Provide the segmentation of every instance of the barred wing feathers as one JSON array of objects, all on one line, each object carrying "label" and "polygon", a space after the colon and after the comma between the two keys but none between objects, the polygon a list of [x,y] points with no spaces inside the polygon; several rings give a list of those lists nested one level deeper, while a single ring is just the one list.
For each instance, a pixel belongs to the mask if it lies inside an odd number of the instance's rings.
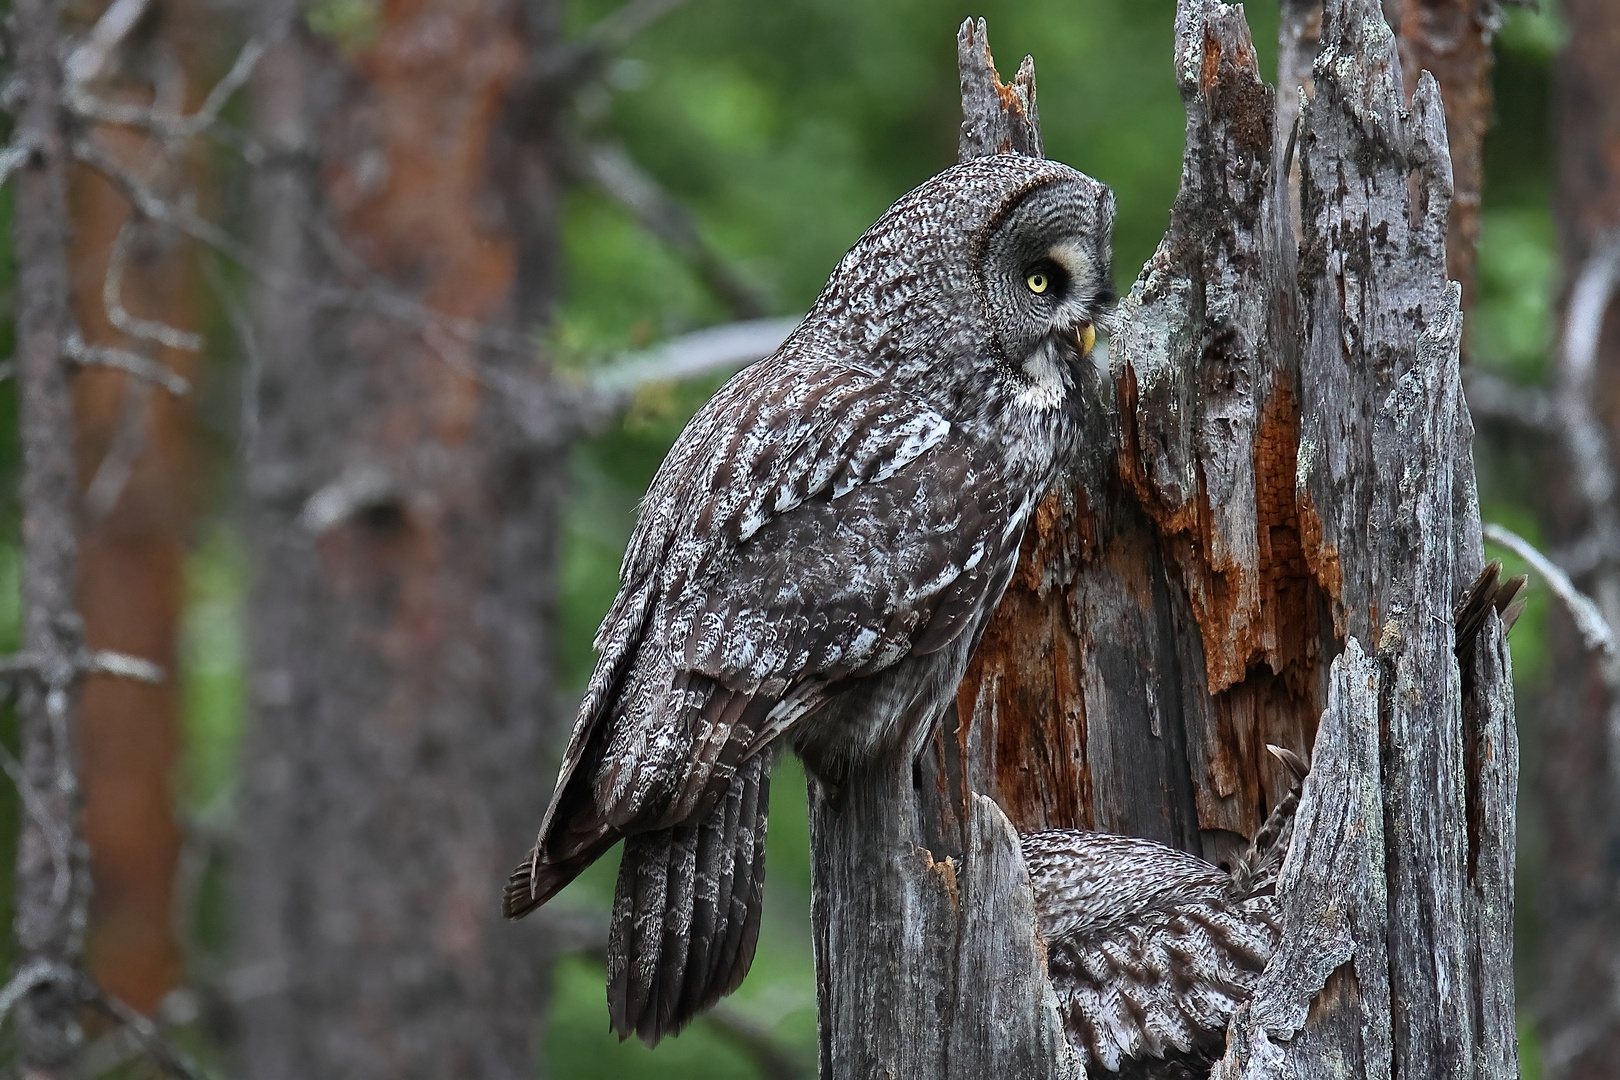
[{"label": "barred wing feathers", "polygon": [[619,838],[628,837],[613,921],[609,1001],[616,1029],[654,1042],[736,985],[748,967],[757,930],[770,746],[832,694],[915,653],[939,649],[969,629],[1015,553],[1025,508],[1013,506],[991,460],[939,414],[892,385],[854,368],[810,364],[794,377],[780,355],[737,377],[698,414],[671,452],[648,494],[622,570],[624,585],[598,637],[598,659],[535,850],[509,881],[504,909],[513,918],[544,902]]}]

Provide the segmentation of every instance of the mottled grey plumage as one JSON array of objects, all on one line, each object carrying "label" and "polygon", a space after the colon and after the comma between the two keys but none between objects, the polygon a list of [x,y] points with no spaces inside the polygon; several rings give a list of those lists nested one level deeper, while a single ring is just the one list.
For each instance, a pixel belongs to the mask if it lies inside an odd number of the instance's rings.
[{"label": "mottled grey plumage", "polygon": [[1049,971],[1069,1041],[1094,1078],[1106,1072],[1137,1080],[1189,1080],[1206,1077],[1225,1047],[1225,1028],[1235,1008],[1249,997],[1280,936],[1280,917],[1274,887],[1290,838],[1305,766],[1293,753],[1273,750],[1295,776],[1292,791],[1278,804],[1231,873],[1194,856],[1147,840],[1079,830],[1051,830],[1020,838],[1033,883],[1039,928],[1047,947]]},{"label": "mottled grey plumage", "polygon": [[850,762],[915,746],[957,684],[976,638],[1010,577],[1026,521],[1075,453],[1089,325],[1109,299],[1112,197],[1105,187],[1056,162],[1004,155],[954,166],[897,201],[841,261],[810,314],[777,353],[734,378],[688,424],[651,485],[621,571],[623,586],[596,639],[599,655],[534,852],[512,876],[503,907],[514,918],[541,904],[620,838],[627,838],[609,945],[609,1008],[615,1030],[653,1042],[735,987],[749,966],[757,933],[770,755],[786,740],[822,778],[836,785]]}]

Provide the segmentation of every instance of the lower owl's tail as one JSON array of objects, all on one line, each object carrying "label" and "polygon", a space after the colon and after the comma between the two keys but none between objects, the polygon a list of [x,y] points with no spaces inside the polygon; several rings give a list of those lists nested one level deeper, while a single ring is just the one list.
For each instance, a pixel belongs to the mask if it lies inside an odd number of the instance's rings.
[{"label": "lower owl's tail", "polygon": [[649,1047],[737,988],[750,966],[759,934],[771,755],[763,751],[740,765],[728,788],[706,817],[674,828],[635,835],[626,839],[615,898],[608,949],[608,1001],[611,1024],[622,1040],[634,1032]]}]

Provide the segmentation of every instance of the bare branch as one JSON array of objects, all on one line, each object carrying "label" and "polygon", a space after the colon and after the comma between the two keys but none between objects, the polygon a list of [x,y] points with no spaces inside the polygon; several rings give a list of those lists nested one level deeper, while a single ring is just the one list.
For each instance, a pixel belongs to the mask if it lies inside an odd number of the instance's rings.
[{"label": "bare branch", "polygon": [[800,317],[751,320],[721,325],[687,334],[592,373],[590,382],[593,389],[603,395],[627,395],[646,385],[694,378],[715,372],[744,367],[775,352],[800,322]]},{"label": "bare branch", "polygon": [[1556,431],[1554,403],[1551,397],[1539,388],[1522,386],[1483,371],[1476,366],[1467,369],[1464,379],[1465,392],[1471,414],[1475,417],[1497,420],[1533,431],[1551,434]]},{"label": "bare branch", "polygon": [[656,21],[684,4],[687,0],[629,0],[615,11],[595,24],[577,41],[567,43],[540,56],[528,76],[533,88],[544,87],[574,94],[599,85],[606,57],[622,48]]},{"label": "bare branch", "polygon": [[1613,458],[1605,433],[1592,408],[1598,351],[1604,315],[1620,282],[1620,232],[1602,237],[1574,283],[1568,306],[1559,365],[1558,387],[1554,402],[1576,486],[1592,518],[1593,528],[1606,550],[1615,550],[1620,537],[1620,517],[1613,502],[1616,490]]},{"label": "bare branch", "polygon": [[585,42],[599,50],[606,52],[620,49],[662,17],[683,5],[687,0],[630,0],[591,27],[585,35]]},{"label": "bare branch", "polygon": [[64,65],[64,74],[71,95],[73,88],[98,78],[106,68],[114,52],[134,28],[150,5],[150,0],[113,0],[83,40],[70,54]]},{"label": "bare branch", "polygon": [[761,317],[769,308],[757,289],[739,276],[703,238],[692,213],[637,164],[621,144],[601,143],[582,147],[568,159],[575,162],[583,177],[623,207],[647,230],[694,270],[703,283],[737,318],[748,319]]},{"label": "bare branch", "polygon": [[[251,38],[241,49],[231,67],[213,88],[195,113],[184,115],[159,108],[111,102],[90,93],[83,85],[90,80],[70,77],[66,95],[68,108],[78,117],[99,123],[139,128],[166,142],[177,142],[214,131],[221,111],[230,99],[247,81],[262,57],[286,32],[285,22],[267,36]],[[109,9],[109,14],[121,4],[131,0],[121,0]],[[244,154],[250,156],[248,147],[243,147]],[[222,141],[233,142],[231,136]]]},{"label": "bare branch", "polygon": [[378,465],[361,463],[349,466],[337,478],[314,493],[305,503],[298,520],[310,534],[318,537],[362,511],[398,497],[399,487],[387,469]]},{"label": "bare branch", "polygon": [[92,980],[81,973],[76,980],[79,992],[84,1001],[121,1024],[133,1034],[156,1064],[165,1072],[178,1080],[204,1080],[204,1075],[190,1058],[166,1039],[151,1020],[118,998],[108,993]]},{"label": "bare branch", "polygon": [[154,685],[162,685],[166,680],[166,673],[163,667],[151,661],[131,655],[108,650],[99,650],[91,654],[85,669],[87,674],[102,674],[126,678]]},{"label": "bare branch", "polygon": [[72,887],[72,841],[71,826],[55,817],[28,779],[21,763],[0,743],[0,768],[15,785],[28,815],[40,829],[50,854],[53,871],[51,898],[53,906],[59,907],[67,901]]},{"label": "bare branch", "polygon": [[779,1041],[773,1037],[768,1028],[743,1012],[729,1002],[722,1002],[704,1016],[710,1029],[732,1044],[754,1063],[764,1080],[804,1080],[810,1073],[786,1051]]},{"label": "bare branch", "polygon": [[158,363],[131,351],[113,347],[87,345],[78,331],[72,331],[64,339],[66,358],[79,365],[111,367],[156,384],[178,397],[186,396],[190,390],[189,381]]},{"label": "bare branch", "polygon": [[4,184],[16,170],[26,163],[37,147],[36,141],[24,136],[20,136],[0,153],[0,185]]},{"label": "bare branch", "polygon": [[76,985],[78,977],[74,971],[52,962],[40,959],[26,965],[12,976],[0,991],[0,1018],[6,1016],[25,995],[37,987],[50,983]]},{"label": "bare branch", "polygon": [[1569,611],[1588,649],[1610,655],[1615,653],[1614,633],[1595,602],[1577,589],[1564,571],[1523,538],[1502,526],[1494,523],[1486,523],[1482,530],[1486,540],[1508,549],[1530,564]]},{"label": "bare branch", "polygon": [[157,321],[138,318],[130,314],[122,304],[121,291],[127,260],[130,238],[139,221],[133,219],[125,222],[120,229],[110,252],[103,284],[103,303],[109,320],[115,328],[132,337],[148,340],[178,350],[196,352],[202,350],[203,342],[201,336]]},{"label": "bare branch", "polygon": [[151,402],[151,384],[143,379],[124,380],[120,388],[122,400],[118,418],[107,449],[96,469],[83,497],[83,505],[86,515],[92,523],[103,521],[116,506],[141,455],[147,446],[148,418]]}]

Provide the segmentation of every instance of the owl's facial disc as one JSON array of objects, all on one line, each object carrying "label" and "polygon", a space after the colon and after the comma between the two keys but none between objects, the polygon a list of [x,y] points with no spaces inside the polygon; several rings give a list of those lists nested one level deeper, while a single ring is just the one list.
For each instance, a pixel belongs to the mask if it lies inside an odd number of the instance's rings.
[{"label": "owl's facial disc", "polygon": [[1018,396],[1033,408],[1053,408],[1061,405],[1077,385],[1075,370],[1091,351],[1095,341],[1094,320],[1112,299],[1110,255],[1106,222],[1093,221],[1095,203],[1079,185],[1058,181],[1032,189],[994,226],[985,245],[981,269],[985,298],[1000,368],[1022,384]]}]

